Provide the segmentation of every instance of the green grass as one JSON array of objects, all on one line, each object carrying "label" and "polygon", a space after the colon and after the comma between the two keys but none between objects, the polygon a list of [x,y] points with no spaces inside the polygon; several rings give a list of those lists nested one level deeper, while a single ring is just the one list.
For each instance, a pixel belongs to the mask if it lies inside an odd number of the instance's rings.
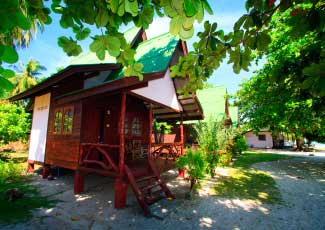
[{"label": "green grass", "polygon": [[[51,201],[44,197],[42,197],[37,189],[29,184],[30,179],[24,172],[24,167],[26,167],[26,158],[23,165],[20,159],[15,159],[12,154],[10,158],[1,157],[0,164],[0,224],[2,223],[6,224],[20,222],[28,220],[32,214],[32,210],[42,207],[50,207],[54,205],[54,201]],[[6,196],[5,192],[9,189],[13,189],[14,188],[19,189],[24,195],[20,198],[14,201],[9,201]]]},{"label": "green grass", "polygon": [[229,175],[225,177],[221,177],[217,182],[215,188],[215,194],[221,196],[231,198],[250,199],[270,204],[280,203],[282,200],[280,192],[276,185],[276,183],[272,177],[268,173],[258,170],[252,169],[250,165],[260,162],[267,162],[292,158],[290,156],[271,154],[267,153],[263,153],[247,152],[238,158],[234,163],[233,168],[229,170]]},{"label": "green grass", "polygon": [[291,156],[276,154],[267,153],[249,152],[244,153],[244,154],[234,161],[233,167],[235,168],[239,168],[246,169],[250,168],[252,164],[258,163],[261,162],[267,162],[280,160],[284,160],[292,158]]}]

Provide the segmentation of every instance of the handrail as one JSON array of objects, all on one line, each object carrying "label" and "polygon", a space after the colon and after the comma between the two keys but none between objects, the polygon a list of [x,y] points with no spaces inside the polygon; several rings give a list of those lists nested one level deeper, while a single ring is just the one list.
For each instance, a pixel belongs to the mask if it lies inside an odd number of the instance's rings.
[{"label": "handrail", "polygon": [[96,143],[80,143],[80,145],[84,146],[88,146],[103,147],[114,148],[118,148],[121,146],[119,145],[104,144]]}]

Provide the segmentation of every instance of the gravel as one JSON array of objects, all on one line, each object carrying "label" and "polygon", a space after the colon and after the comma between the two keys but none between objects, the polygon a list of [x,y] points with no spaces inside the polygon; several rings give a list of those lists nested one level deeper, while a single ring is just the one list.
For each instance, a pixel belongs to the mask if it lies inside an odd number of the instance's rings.
[{"label": "gravel", "polygon": [[200,192],[191,200],[184,200],[185,194],[188,189],[188,182],[178,179],[176,171],[169,171],[164,177],[177,199],[161,208],[169,213],[162,218],[148,218],[144,217],[130,189],[126,208],[122,210],[113,209],[114,192],[112,179],[93,175],[86,177],[86,190],[83,195],[73,195],[73,179],[72,175],[63,176],[53,181],[47,181],[35,176],[34,184],[40,188],[42,193],[52,199],[60,200],[55,207],[48,209],[39,209],[34,211],[32,219],[27,222],[23,223],[0,226],[0,229],[61,229],[187,229],[315,229],[325,230],[325,154],[313,156],[306,154],[302,157],[279,161],[254,164],[254,168],[268,172],[275,180],[283,198],[283,203],[273,205],[263,204],[257,201],[251,200],[231,199],[209,195],[208,193]]}]

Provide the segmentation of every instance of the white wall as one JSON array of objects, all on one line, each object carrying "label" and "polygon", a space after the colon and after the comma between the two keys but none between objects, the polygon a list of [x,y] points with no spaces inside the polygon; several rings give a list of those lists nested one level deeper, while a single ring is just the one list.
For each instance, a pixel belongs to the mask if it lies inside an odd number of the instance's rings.
[{"label": "white wall", "polygon": [[178,111],[182,111],[182,108],[177,99],[177,97],[172,79],[170,77],[170,72],[168,68],[163,78],[155,80],[149,81],[147,87],[139,88],[141,89],[132,90],[132,92],[139,95],[167,106],[168,107],[172,108]]},{"label": "white wall", "polygon": [[250,131],[245,134],[245,138],[247,143],[249,146],[249,147],[258,148],[272,148],[273,146],[273,142],[272,137],[270,132],[266,131],[262,131],[258,134],[260,135],[264,135],[263,134],[266,136],[266,140],[258,140],[258,136],[257,136],[252,132]]},{"label": "white wall", "polygon": [[50,104],[50,93],[35,97],[34,107],[33,111],[32,130],[31,128],[30,142],[29,155],[28,159],[43,163],[45,158],[45,151],[47,132],[49,114]]}]

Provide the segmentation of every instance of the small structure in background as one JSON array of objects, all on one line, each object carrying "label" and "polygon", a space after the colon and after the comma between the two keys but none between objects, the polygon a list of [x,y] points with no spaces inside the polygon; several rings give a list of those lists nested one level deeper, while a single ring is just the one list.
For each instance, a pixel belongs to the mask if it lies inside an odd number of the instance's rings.
[{"label": "small structure in background", "polygon": [[[145,77],[142,81],[135,77],[124,77],[121,66],[111,57],[107,53],[105,60],[101,61],[92,53],[82,55],[70,65],[53,76],[32,88],[11,98],[12,101],[30,98],[33,105],[33,119],[28,162],[31,170],[35,162],[43,165],[43,178],[48,177],[50,165],[75,170],[74,185],[75,194],[84,191],[84,177],[89,173],[94,173],[115,178],[115,208],[124,208],[126,204],[126,197],[127,185],[130,184],[140,205],[147,216],[150,212],[149,206],[164,194],[169,198],[173,196],[160,176],[161,172],[174,168],[177,157],[184,154],[184,141],[183,120],[203,119],[203,112],[195,93],[188,96],[181,95],[177,93],[187,83],[187,78],[171,78],[169,68],[178,62],[179,57],[187,55],[186,43],[169,34],[165,34],[148,40],[143,29],[135,28],[125,32],[125,37],[136,51],[135,60],[144,65],[143,72]],[[178,137],[167,143],[153,143],[152,138],[152,128],[153,120],[160,122],[171,122],[178,125]]]},{"label": "small structure in background", "polygon": [[[202,107],[205,119],[203,121],[210,119],[221,121],[225,118],[225,125],[234,127],[238,127],[239,125],[238,107],[234,106],[230,106],[228,98],[227,89],[225,86],[215,86],[203,89],[196,92],[197,97]],[[185,140],[188,145],[198,143],[195,139],[195,134],[192,127],[197,121],[189,121],[185,123]]]},{"label": "small structure in background", "polygon": [[266,130],[261,130],[257,135],[252,131],[248,131],[244,134],[245,136],[246,141],[250,148],[273,148],[273,139],[270,131]]}]

